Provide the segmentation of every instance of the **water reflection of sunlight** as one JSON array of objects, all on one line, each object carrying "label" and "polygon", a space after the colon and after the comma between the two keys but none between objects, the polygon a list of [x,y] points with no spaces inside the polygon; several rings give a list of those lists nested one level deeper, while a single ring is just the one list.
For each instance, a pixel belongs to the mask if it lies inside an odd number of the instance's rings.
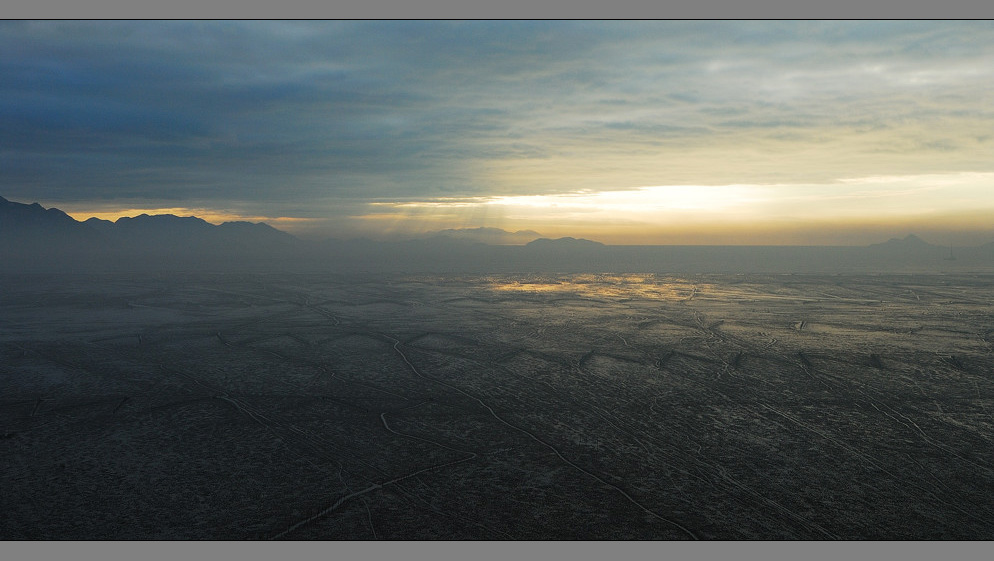
[{"label": "water reflection of sunlight", "polygon": [[557,276],[537,276],[525,278],[493,278],[488,288],[500,292],[561,294],[589,298],[600,298],[623,299],[633,298],[675,301],[684,300],[694,294],[699,285],[684,279],[677,279],[649,274],[577,274]]}]

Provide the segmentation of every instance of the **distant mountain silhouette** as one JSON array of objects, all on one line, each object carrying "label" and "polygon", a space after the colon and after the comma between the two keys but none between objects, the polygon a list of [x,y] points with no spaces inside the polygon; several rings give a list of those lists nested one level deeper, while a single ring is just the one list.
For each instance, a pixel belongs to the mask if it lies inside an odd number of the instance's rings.
[{"label": "distant mountain silhouette", "polygon": [[261,222],[255,223],[244,221],[231,221],[223,223],[217,227],[217,233],[219,237],[233,243],[243,243],[247,240],[251,240],[260,247],[284,248],[300,243],[299,239],[288,233]]},{"label": "distant mountain silhouette", "polygon": [[932,263],[937,264],[942,261],[948,261],[948,248],[930,244],[914,234],[910,234],[904,238],[893,238],[883,243],[873,244],[867,247],[866,251],[879,265],[893,268],[910,265]]},{"label": "distant mountain silhouette", "polygon": [[573,249],[606,247],[603,243],[581,238],[565,237],[556,239],[544,238],[539,238],[525,245],[526,247],[534,249]]},{"label": "distant mountain silhouette", "polygon": [[46,209],[37,203],[27,204],[9,201],[0,196],[0,247],[11,253],[28,255],[70,251],[76,251],[100,244],[104,241],[100,233],[89,226],[75,220],[57,208]]},{"label": "distant mountain silhouette", "polygon": [[523,240],[539,233],[531,231],[508,232],[497,228],[444,229],[427,238],[389,242],[360,239],[344,241],[306,242],[263,223],[229,222],[217,226],[199,218],[168,215],[125,217],[114,222],[92,218],[80,223],[57,208],[45,209],[41,205],[12,202],[0,197],[0,273],[23,271],[161,271],[165,270],[214,271],[259,271],[465,273],[572,272],[723,273],[904,273],[957,271],[994,272],[994,242],[973,248],[956,248],[955,260],[949,259],[952,249],[927,243],[915,234],[864,247],[814,246],[608,246],[596,241],[567,237],[552,239],[539,237],[519,246],[507,239]]},{"label": "distant mountain silhouette", "polygon": [[206,241],[211,241],[212,235],[217,227],[197,217],[181,217],[169,214],[161,215],[154,215],[142,214],[135,217],[123,217],[118,219],[111,230],[122,242],[144,244],[202,244]]},{"label": "distant mountain silhouette", "polygon": [[420,238],[390,241],[372,241],[368,243],[414,248],[440,248],[471,247],[491,245],[471,237],[466,237],[434,236],[429,238]]},{"label": "distant mountain silhouette", "polygon": [[910,234],[903,238],[892,238],[886,242],[873,244],[867,247],[874,248],[904,250],[925,249],[936,248],[938,247],[923,240],[915,234]]},{"label": "distant mountain silhouette", "polygon": [[432,238],[439,237],[471,240],[494,245],[518,245],[527,243],[541,237],[540,233],[530,230],[521,230],[513,232],[493,227],[472,228],[446,229],[425,234],[425,237]]},{"label": "distant mountain silhouette", "polygon": [[115,225],[112,221],[92,217],[82,222],[84,224],[101,233],[108,233],[114,231]]},{"label": "distant mountain silhouette", "polygon": [[52,228],[64,227],[77,222],[59,209],[46,209],[37,203],[27,204],[10,201],[0,196],[0,226],[4,231],[12,234],[27,229]]},{"label": "distant mountain silhouette", "polygon": [[38,262],[49,268],[57,268],[60,262],[71,268],[161,261],[165,265],[181,260],[193,263],[224,262],[251,257],[267,257],[293,255],[303,243],[293,236],[262,223],[232,222],[214,225],[196,217],[181,217],[169,214],[152,216],[145,214],[134,217],[123,217],[114,222],[93,218],[80,223],[57,208],[46,209],[37,203],[27,205],[0,198],[0,246],[5,256],[18,262]]}]

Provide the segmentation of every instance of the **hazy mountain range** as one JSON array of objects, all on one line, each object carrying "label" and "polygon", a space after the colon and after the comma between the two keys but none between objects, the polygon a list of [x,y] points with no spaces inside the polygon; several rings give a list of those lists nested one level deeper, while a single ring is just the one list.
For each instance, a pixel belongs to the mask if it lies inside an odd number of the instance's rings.
[{"label": "hazy mountain range", "polygon": [[427,233],[418,237],[427,239],[434,238],[445,238],[474,241],[494,245],[521,245],[543,237],[539,233],[532,230],[522,230],[511,232],[499,228],[487,227],[447,229]]},{"label": "hazy mountain range", "polygon": [[199,218],[168,215],[125,217],[114,222],[93,218],[79,222],[57,208],[44,209],[41,205],[12,202],[0,197],[0,272],[39,271],[204,270],[238,270],[464,272],[470,273],[507,272],[805,273],[886,272],[994,272],[994,242],[977,247],[951,249],[929,243],[914,235],[864,247],[818,246],[607,246],[595,241],[570,238],[548,239],[533,231],[508,232],[497,228],[448,229],[426,234],[417,239],[389,242],[362,239],[307,242],[263,223],[231,222],[215,225]]}]

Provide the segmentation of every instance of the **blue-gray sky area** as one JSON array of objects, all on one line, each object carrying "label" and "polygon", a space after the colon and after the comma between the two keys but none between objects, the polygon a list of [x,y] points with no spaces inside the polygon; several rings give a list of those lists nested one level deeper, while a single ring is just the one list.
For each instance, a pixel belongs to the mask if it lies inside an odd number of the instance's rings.
[{"label": "blue-gray sky area", "polygon": [[47,21],[0,23],[0,196],[59,207],[80,219],[154,213],[195,214],[213,221],[236,219],[263,221],[303,237],[398,236],[444,228],[484,226],[597,239],[609,243],[692,243],[863,244],[913,232],[940,243],[973,244],[994,241],[994,24],[984,22],[102,22]]}]

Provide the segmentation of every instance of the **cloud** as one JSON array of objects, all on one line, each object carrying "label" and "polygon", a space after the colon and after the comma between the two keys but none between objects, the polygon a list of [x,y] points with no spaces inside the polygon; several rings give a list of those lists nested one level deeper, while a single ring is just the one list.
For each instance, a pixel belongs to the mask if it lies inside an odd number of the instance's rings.
[{"label": "cloud", "polygon": [[248,216],[347,217],[371,201],[427,200],[437,197],[543,196],[579,191],[621,191],[648,185],[828,184],[846,177],[991,171],[994,116],[994,28],[986,23],[956,22],[51,22],[4,23],[0,40],[0,189],[7,198],[62,202],[111,201],[123,208],[234,208]]}]

